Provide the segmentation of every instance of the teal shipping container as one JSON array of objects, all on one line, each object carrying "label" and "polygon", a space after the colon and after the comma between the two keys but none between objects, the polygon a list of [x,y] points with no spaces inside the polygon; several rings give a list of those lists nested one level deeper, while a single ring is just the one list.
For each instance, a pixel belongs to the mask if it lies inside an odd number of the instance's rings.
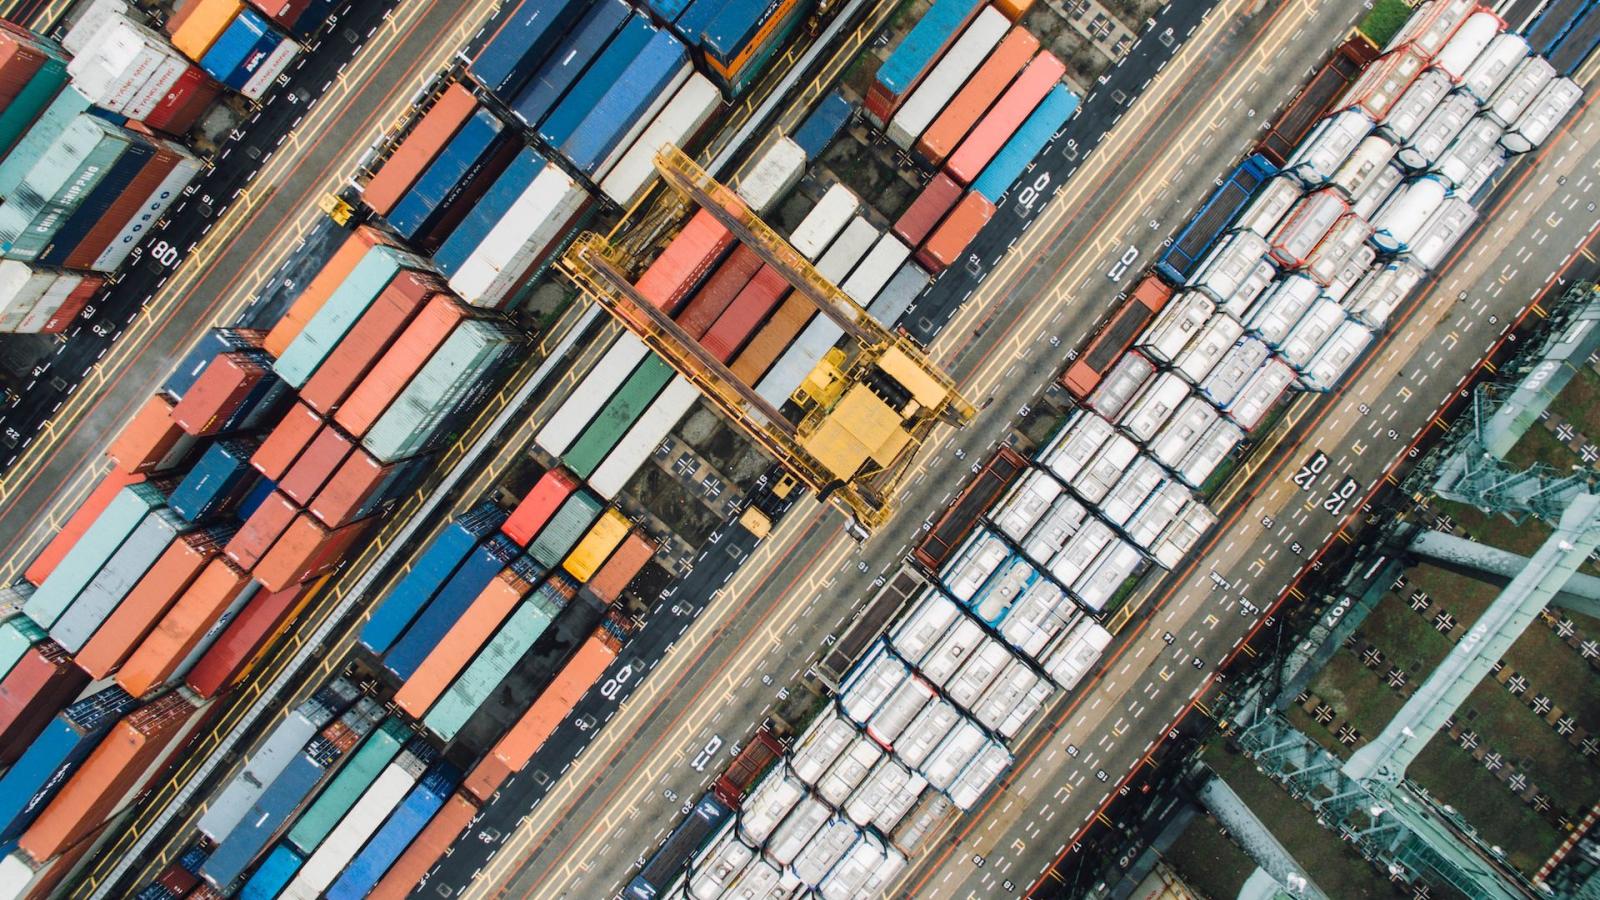
[{"label": "teal shipping container", "polygon": [[433,449],[443,429],[480,386],[485,376],[508,354],[520,336],[510,328],[489,320],[465,320],[455,329],[362,439],[363,445],[380,462],[389,463]]},{"label": "teal shipping container", "polygon": [[563,464],[579,477],[587,479],[623,437],[673,375],[670,365],[654,354],[650,354],[609,400],[563,456]]},{"label": "teal shipping container", "polygon": [[445,740],[451,740],[549,626],[563,606],[560,596],[540,588],[523,601],[466,668],[443,693],[426,714],[423,724]]},{"label": "teal shipping container", "polygon": [[354,324],[402,269],[429,270],[429,264],[419,256],[393,247],[380,245],[370,249],[273,364],[274,371],[287,383],[296,388],[303,387]]},{"label": "teal shipping container", "polygon": [[16,614],[0,623],[0,679],[3,679],[30,648],[46,637],[46,632],[27,616],[22,614]]},{"label": "teal shipping container", "polygon": [[30,262],[45,248],[66,220],[84,201],[134,141],[131,134],[92,115],[80,115],[25,175],[0,208],[0,247],[8,258]]},{"label": "teal shipping container", "polygon": [[[60,111],[55,121],[65,122],[78,113],[88,110],[90,101],[76,90],[64,87],[68,81],[65,59],[53,57],[45,62],[13,100],[0,114],[0,153],[5,153],[14,148],[21,150],[27,145],[22,143],[30,134],[32,128],[45,118],[45,114],[59,107]],[[0,178],[0,195],[20,178],[20,173],[25,170],[20,157],[14,161],[8,156],[5,164],[13,164],[17,175],[8,182]],[[5,165],[0,165],[0,172],[5,171]]]},{"label": "teal shipping container", "polygon": [[548,570],[560,563],[583,536],[599,515],[604,505],[602,501],[584,489],[571,494],[528,548],[528,553],[537,562]]},{"label": "teal shipping container", "polygon": [[184,520],[168,507],[153,511],[145,517],[51,627],[50,636],[70,652],[76,653],[82,648],[157,560],[188,526]]},{"label": "teal shipping container", "polygon": [[290,830],[287,839],[288,843],[305,855],[310,856],[383,770],[398,754],[412,732],[398,719],[388,719],[367,738]]},{"label": "teal shipping container", "polygon": [[70,604],[150,512],[165,506],[165,499],[159,490],[145,482],[122,488],[22,608],[35,623],[46,628],[52,626]]}]

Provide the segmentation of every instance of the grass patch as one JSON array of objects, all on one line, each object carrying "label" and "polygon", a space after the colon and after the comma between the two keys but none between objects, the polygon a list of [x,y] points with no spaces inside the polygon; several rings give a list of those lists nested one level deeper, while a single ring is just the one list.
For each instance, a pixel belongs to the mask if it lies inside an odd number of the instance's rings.
[{"label": "grass patch", "polygon": [[1426,564],[1421,564],[1405,572],[1408,586],[1404,596],[1409,598],[1411,591],[1424,590],[1433,601],[1428,618],[1430,622],[1439,610],[1448,610],[1460,621],[1469,624],[1482,615],[1502,591],[1498,586],[1469,576]]},{"label": "grass patch", "polygon": [[1451,806],[1475,829],[1486,843],[1501,848],[1514,868],[1531,877],[1558,846],[1562,838],[1557,830],[1514,796],[1495,777],[1452,744],[1446,734],[1433,739],[1408,769],[1410,779],[1425,787],[1437,802]]},{"label": "grass patch", "polygon": [[1565,472],[1579,462],[1577,456],[1554,436],[1543,424],[1534,423],[1506,454],[1505,461],[1515,469],[1524,469],[1540,462],[1561,472]]},{"label": "grass patch", "polygon": [[1515,524],[1498,514],[1488,514],[1472,506],[1451,501],[1435,498],[1430,505],[1436,514],[1448,516],[1458,523],[1473,539],[1497,548],[1529,556],[1536,552],[1553,530],[1541,521],[1531,518],[1520,525]]},{"label": "grass patch", "polygon": [[[1364,743],[1379,734],[1404,704],[1404,700],[1384,683],[1381,674],[1366,668],[1354,653],[1342,652],[1332,657],[1311,686],[1312,692],[1335,707],[1342,717],[1362,733]],[[1330,733],[1328,741],[1318,741],[1342,758],[1348,758],[1356,747],[1332,746],[1338,743]],[[1304,729],[1309,735],[1318,731],[1327,732],[1327,725]]]},{"label": "grass patch", "polygon": [[1585,436],[1593,440],[1600,437],[1600,404],[1600,374],[1586,365],[1579,368],[1568,383],[1551,403],[1550,411],[1573,423]]},{"label": "grass patch", "polygon": [[1586,812],[1600,797],[1600,773],[1572,747],[1530,709],[1491,678],[1485,678],[1463,704],[1456,718],[1465,727],[1477,731],[1483,743],[1502,753],[1507,761],[1526,773],[1540,789],[1552,795],[1560,806],[1570,812]]},{"label": "grass patch", "polygon": [[1218,898],[1236,897],[1257,866],[1224,832],[1219,823],[1208,816],[1200,815],[1195,818],[1164,855],[1167,861],[1179,871],[1190,885],[1207,897]]},{"label": "grass patch", "polygon": [[1546,694],[1568,715],[1572,716],[1580,727],[1591,733],[1600,732],[1600,694],[1593,671],[1572,648],[1567,645],[1541,622],[1532,623],[1505,655],[1511,669],[1528,676],[1535,691]]},{"label": "grass patch", "polygon": [[1392,664],[1401,667],[1411,679],[1423,679],[1448,653],[1452,645],[1449,639],[1433,628],[1430,620],[1412,611],[1403,597],[1387,596],[1377,604],[1359,630],[1359,635],[1381,649]]},{"label": "grass patch", "polygon": [[1277,838],[1329,898],[1394,898],[1402,896],[1398,888],[1390,883],[1336,834],[1318,825],[1310,810],[1288,795],[1280,785],[1255,769],[1253,761],[1241,754],[1230,751],[1218,743],[1203,750],[1203,759],[1249,806],[1255,815],[1269,826]]},{"label": "grass patch", "polygon": [[1377,0],[1370,11],[1357,26],[1360,32],[1381,48],[1402,28],[1413,13],[1413,8],[1402,0]]}]

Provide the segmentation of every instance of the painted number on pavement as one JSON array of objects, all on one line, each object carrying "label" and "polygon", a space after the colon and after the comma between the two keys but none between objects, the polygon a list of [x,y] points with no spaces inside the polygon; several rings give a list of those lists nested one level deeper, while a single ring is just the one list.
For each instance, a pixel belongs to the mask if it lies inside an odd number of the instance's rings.
[{"label": "painted number on pavement", "polygon": [[1323,501],[1322,506],[1324,510],[1336,515],[1342,512],[1348,502],[1359,490],[1359,484],[1352,478],[1347,476]]},{"label": "painted number on pavement", "polygon": [[1293,482],[1304,491],[1310,491],[1328,464],[1328,458],[1322,451],[1317,451],[1299,470],[1293,477]]}]

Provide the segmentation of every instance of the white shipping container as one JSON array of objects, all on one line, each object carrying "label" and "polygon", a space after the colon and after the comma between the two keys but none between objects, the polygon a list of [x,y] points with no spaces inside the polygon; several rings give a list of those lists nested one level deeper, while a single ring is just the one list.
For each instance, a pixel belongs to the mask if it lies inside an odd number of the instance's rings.
[{"label": "white shipping container", "polygon": [[1326,298],[1319,298],[1295,326],[1278,351],[1285,362],[1302,371],[1316,352],[1328,338],[1345,320],[1344,310],[1336,303]]},{"label": "white shipping container", "polygon": [[1345,306],[1351,315],[1375,329],[1384,327],[1396,309],[1421,281],[1427,272],[1419,265],[1408,259],[1400,258],[1384,266],[1371,270],[1345,299]]},{"label": "white shipping container", "polygon": [[616,496],[644,463],[660,446],[676,423],[687,413],[699,396],[698,389],[680,374],[674,378],[626,433],[588,480],[589,487],[607,501]]},{"label": "white shipping container", "polygon": [[191,65],[187,60],[180,57],[166,57],[156,68],[140,87],[130,97],[123,107],[123,114],[135,119],[142,119],[150,115]]},{"label": "white shipping container", "polygon": [[14,260],[0,260],[0,332],[14,332],[19,330],[22,322],[45,295],[52,284],[58,280],[58,273],[53,270],[34,270],[29,264]]},{"label": "white shipping container", "polygon": [[602,182],[644,133],[650,123],[656,120],[671,99],[694,71],[690,61],[683,59],[662,90],[655,94],[648,106],[631,124],[621,139],[600,163],[592,175],[593,181]]},{"label": "white shipping container", "polygon": [[126,18],[118,18],[106,24],[68,64],[68,72],[79,91],[104,108],[116,112],[123,112],[132,98],[151,80],[168,60],[187,61],[159,34]]},{"label": "white shipping container", "polygon": [[1477,60],[1489,43],[1503,29],[1503,24],[1495,14],[1486,10],[1480,10],[1467,18],[1439,51],[1433,63],[1452,77],[1455,82],[1460,83],[1473,63]]},{"label": "white shipping container", "polygon": [[1036,678],[1033,688],[1013,707],[996,729],[1003,738],[1010,739],[1015,737],[1029,721],[1038,715],[1044,704],[1054,692],[1055,686],[1046,678]]},{"label": "white shipping container", "polygon": [[1069,483],[1114,432],[1113,425],[1091,411],[1083,410],[1074,416],[1063,430],[1057,443],[1039,458],[1061,481]]},{"label": "white shipping container", "polygon": [[143,238],[146,232],[162,217],[198,174],[202,166],[201,162],[186,150],[168,141],[163,145],[180,153],[181,157],[170,172],[143,202],[138,213],[129,220],[88,268],[95,272],[111,272],[117,269]]},{"label": "white shipping container", "polygon": [[1270,352],[1264,343],[1254,338],[1246,337],[1234,345],[1223,357],[1199,386],[1200,392],[1221,408],[1225,408],[1234,398],[1245,382],[1267,359]]},{"label": "white shipping container", "polygon": [[1329,285],[1335,282],[1361,252],[1372,232],[1371,226],[1361,217],[1346,213],[1334,226],[1307,258],[1306,272],[1321,285]]},{"label": "white shipping container", "polygon": [[1408,247],[1410,257],[1425,268],[1434,269],[1444,263],[1448,255],[1471,228],[1477,219],[1477,211],[1470,203],[1459,197],[1452,197],[1438,207],[1423,226]]},{"label": "white shipping container", "polygon": [[891,747],[898,738],[935,695],[932,687],[914,675],[904,680],[866,723],[867,734],[881,745]]},{"label": "white shipping container", "polygon": [[892,232],[884,232],[840,287],[848,295],[861,307],[868,309],[911,255],[911,250]]},{"label": "white shipping container", "polygon": [[861,205],[859,198],[842,184],[834,184],[790,236],[790,243],[802,256],[814,261],[856,214]]},{"label": "white shipping container", "polygon": [[1001,745],[991,740],[968,766],[948,792],[953,803],[963,811],[971,810],[1010,765],[1012,760],[1010,753]]},{"label": "white shipping container", "polygon": [[1487,159],[1493,154],[1504,153],[1498,142],[1504,132],[1501,127],[1485,117],[1478,117],[1468,124],[1439,159],[1436,169],[1440,175],[1461,192]]},{"label": "white shipping container", "polygon": [[1404,174],[1399,168],[1391,163],[1381,169],[1374,180],[1351,204],[1352,213],[1370,221],[1378,208],[1404,179]]},{"label": "white shipping container", "polygon": [[1201,397],[1190,395],[1146,449],[1150,454],[1169,469],[1175,468],[1220,414],[1208,401]]},{"label": "white shipping container", "polygon": [[1212,318],[1186,350],[1173,360],[1173,372],[1193,384],[1201,385],[1218,363],[1244,334],[1244,327],[1232,317],[1218,314]]},{"label": "white shipping container", "polygon": [[806,168],[807,158],[804,150],[788,136],[782,136],[766,148],[735,182],[736,193],[759,215],[765,216],[800,180]]},{"label": "white shipping container", "polygon": [[778,824],[806,793],[806,786],[790,772],[787,766],[781,762],[762,778],[745,799],[737,819],[741,836],[757,847],[768,839]]},{"label": "white shipping container", "polygon": [[1376,264],[1377,252],[1368,242],[1355,248],[1346,258],[1343,266],[1333,280],[1323,288],[1323,294],[1340,303],[1349,290]]},{"label": "white shipping container", "polygon": [[1356,360],[1373,341],[1373,333],[1365,326],[1358,322],[1346,321],[1329,338],[1312,359],[1304,371],[1302,380],[1309,389],[1316,391],[1328,391],[1335,387]]},{"label": "white shipping container", "polygon": [[891,644],[899,655],[914,666],[920,665],[927,653],[948,631],[960,614],[956,604],[935,590],[929,590],[892,633]]},{"label": "white shipping container", "polygon": [[[897,778],[892,783],[895,790],[881,806],[872,820],[872,824],[883,834],[890,834],[918,803],[927,787],[926,779],[918,773],[909,770],[897,760],[885,759],[885,765],[892,765],[905,774],[903,778]],[[955,715],[953,708],[944,703],[944,709]],[[950,719],[950,728],[956,720]]]},{"label": "white shipping container", "polygon": [[913,92],[889,122],[886,132],[890,139],[903,150],[908,150],[941,112],[1011,27],[1011,22],[1003,13],[991,6],[985,6]]},{"label": "white shipping container", "polygon": [[[884,755],[854,793],[847,800],[841,811],[857,825],[863,828],[873,825],[876,818],[884,806],[890,803],[911,781],[912,773],[890,755]],[[893,824],[887,828],[879,830],[892,830]]]},{"label": "white shipping container", "polygon": [[1512,33],[1501,33],[1492,38],[1478,57],[1468,68],[1461,82],[1462,89],[1472,95],[1481,104],[1487,103],[1515,69],[1529,54],[1529,43],[1520,35]]},{"label": "white shipping container", "polygon": [[52,281],[46,291],[22,319],[15,330],[20,333],[38,333],[58,311],[66,299],[83,282],[83,276],[73,273],[62,273]]},{"label": "white shipping container", "polygon": [[1305,263],[1307,258],[1338,221],[1348,210],[1348,203],[1333,189],[1324,189],[1308,195],[1290,211],[1271,239],[1271,254],[1274,260],[1287,267],[1296,267]]},{"label": "white shipping container", "polygon": [[1516,120],[1501,140],[1501,144],[1511,153],[1516,154],[1530,151],[1540,145],[1554,130],[1556,125],[1566,116],[1581,97],[1582,89],[1569,78],[1562,77],[1550,81],[1529,106]]},{"label": "white shipping container", "polygon": [[953,704],[941,698],[927,705],[907,728],[894,748],[895,755],[907,765],[915,769],[920,767],[934,749],[953,730],[963,717]]},{"label": "white shipping container", "polygon": [[1018,542],[1022,541],[1045,514],[1064,489],[1059,482],[1042,470],[1033,469],[1023,475],[996,507],[989,514],[989,518],[1001,532]]},{"label": "white shipping container", "polygon": [[1372,242],[1381,252],[1394,253],[1404,250],[1430,216],[1444,201],[1448,189],[1441,180],[1431,175],[1425,175],[1399,187],[1379,209],[1371,221],[1374,228]]},{"label": "white shipping container", "polygon": [[1069,585],[1078,580],[1101,551],[1114,537],[1112,529],[1097,518],[1086,522],[1051,563],[1051,573],[1059,583]]},{"label": "white shipping container", "polygon": [[631,207],[656,176],[654,158],[664,145],[684,146],[687,140],[701,129],[721,104],[721,93],[705,76],[693,72],[633,143],[627,148],[618,161],[599,182],[601,189],[614,203],[625,209]]},{"label": "white shipping container", "polygon": [[1474,201],[1482,188],[1507,162],[1508,158],[1503,146],[1497,145],[1484,157],[1462,183],[1456,186],[1455,195]]},{"label": "white shipping container", "polygon": [[992,626],[998,626],[1007,616],[1012,605],[1020,595],[1039,579],[1039,575],[1025,557],[1015,555],[1000,567],[969,605],[975,615]]},{"label": "white shipping container", "polygon": [[1072,481],[1072,487],[1081,499],[1090,504],[1098,504],[1105,496],[1138,454],[1137,444],[1122,435],[1118,434],[1112,436],[1090,464]]},{"label": "white shipping container", "polygon": [[335,880],[365,843],[412,788],[420,775],[420,766],[408,766],[402,760],[412,759],[408,754],[403,754],[401,759],[388,765],[301,868],[294,879],[279,897],[297,900],[316,900]]},{"label": "white shipping container", "polygon": [[290,64],[299,57],[302,47],[292,39],[284,39],[263,61],[252,76],[240,89],[241,94],[251,100],[260,100],[287,70]]},{"label": "white shipping container", "polygon": [[1025,662],[1012,656],[1007,665],[991,683],[977,703],[974,712],[976,719],[993,732],[1003,733],[1007,721],[1039,683],[1040,679]]},{"label": "white shipping container", "polygon": [[1164,469],[1150,456],[1140,456],[1119,481],[1101,507],[1101,513],[1108,522],[1120,528],[1125,526],[1134,514],[1165,481]]},{"label": "white shipping container", "polygon": [[265,789],[332,717],[332,712],[315,701],[308,701],[294,710],[271,731],[247,760],[243,768],[211,802],[197,824],[198,831],[219,843],[231,834]]},{"label": "white shipping container", "polygon": [[603,398],[611,397],[648,353],[645,344],[630,332],[623,331],[536,435],[537,444],[555,457],[561,457],[604,403]]},{"label": "white shipping container", "polygon": [[1379,126],[1380,130],[1398,144],[1406,143],[1416,134],[1417,130],[1451,90],[1453,83],[1447,74],[1437,69],[1428,69],[1418,76],[1394,104]]},{"label": "white shipping container", "polygon": [[1081,602],[1094,612],[1103,610],[1127,580],[1135,574],[1144,563],[1144,558],[1137,548],[1119,538],[1104,551],[1089,571],[1072,589]]},{"label": "white shipping container", "polygon": [[1027,536],[1022,545],[1023,553],[1038,565],[1045,566],[1063,546],[1068,538],[1078,530],[1087,515],[1087,509],[1075,498],[1064,494],[1055,501],[1047,513]]},{"label": "white shipping container", "polygon": [[1010,550],[999,537],[986,530],[980,530],[970,538],[944,568],[940,578],[953,598],[963,603],[970,601],[998,567],[1010,554]]},{"label": "white shipping container", "polygon": [[95,36],[108,27],[113,27],[121,20],[130,20],[144,25],[144,16],[126,0],[90,0],[76,15],[67,33],[61,40],[62,47],[75,57],[81,55]]},{"label": "white shipping container", "polygon": [[1445,98],[1429,115],[1397,152],[1395,158],[1398,163],[1414,171],[1429,169],[1477,112],[1476,102],[1469,95],[1454,93]]},{"label": "white shipping container", "polygon": [[731,887],[729,896],[735,897],[764,898],[783,898],[793,894],[793,885],[786,883],[788,876],[767,860],[758,858],[745,869]]},{"label": "white shipping container", "polygon": [[1129,436],[1141,443],[1149,442],[1189,395],[1190,385],[1173,372],[1165,372],[1150,380],[1141,391],[1127,406],[1118,423]]},{"label": "white shipping container", "polygon": [[1246,207],[1235,224],[1235,230],[1251,232],[1264,238],[1271,234],[1288,210],[1299,200],[1303,193],[1300,183],[1293,178],[1285,175],[1280,175],[1273,178],[1263,187]]},{"label": "white shipping container", "polygon": [[[1360,109],[1347,109],[1327,117],[1313,129],[1286,163],[1284,172],[1293,175],[1309,188],[1316,188],[1328,181],[1361,140],[1371,132],[1374,122]],[[1361,85],[1359,79],[1351,88]]]},{"label": "white shipping container", "polygon": [[1268,256],[1270,248],[1266,240],[1250,232],[1238,232],[1225,239],[1207,257],[1188,284],[1204,291],[1218,303],[1225,304]]},{"label": "white shipping container", "polygon": [[1110,642],[1111,636],[1108,631],[1091,619],[1084,618],[1048,652],[1047,672],[1053,681],[1064,690],[1072,690],[1098,659]]},{"label": "white shipping container", "polygon": [[1127,405],[1143,386],[1154,375],[1155,367],[1138,352],[1131,351],[1124,354],[1113,366],[1088,398],[1088,405],[1107,420],[1117,420]]},{"label": "white shipping container", "polygon": [[892,329],[930,282],[928,274],[913,262],[907,262],[899,269],[891,280],[867,307],[868,313],[887,328]]},{"label": "white shipping container", "polygon": [[1176,473],[1184,483],[1199,491],[1222,462],[1244,438],[1244,432],[1234,423],[1226,419],[1219,419],[1183,461]]},{"label": "white shipping container", "polygon": [[1192,340],[1215,311],[1216,305],[1199,291],[1186,291],[1167,304],[1138,340],[1136,347],[1149,358],[1161,364],[1170,363]]},{"label": "white shipping container", "polygon": [[565,236],[569,222],[588,204],[588,193],[556,165],[546,165],[449,281],[449,285],[461,299],[474,306],[498,308],[540,258]]},{"label": "white shipping container", "polygon": [[1228,415],[1246,431],[1253,430],[1288,388],[1297,380],[1294,370],[1280,360],[1272,359],[1256,372],[1240,391],[1239,395],[1228,408]]},{"label": "white shipping container", "polygon": [[1274,348],[1280,345],[1290,331],[1321,293],[1320,286],[1305,275],[1296,273],[1287,275],[1277,283],[1251,315],[1246,323],[1250,332]]},{"label": "white shipping container", "polygon": [[1339,189],[1347,199],[1359,198],[1372,184],[1378,180],[1396,153],[1396,145],[1382,135],[1374,134],[1364,139],[1335,173],[1329,186]]},{"label": "white shipping container", "polygon": [[998,630],[1002,637],[1018,651],[1036,659],[1053,637],[1069,624],[1075,611],[1060,587],[1047,580],[1040,579],[1030,586],[1014,604]]},{"label": "white shipping container", "polygon": [[855,216],[817,261],[817,272],[835,284],[843,283],[881,236],[879,230],[863,216]]},{"label": "white shipping container", "polygon": [[859,840],[860,832],[848,820],[836,817],[824,825],[811,839],[803,850],[798,854],[791,867],[791,873],[805,886],[814,889]]},{"label": "white shipping container", "polygon": [[1492,96],[1484,108],[1483,114],[1503,127],[1508,127],[1531,105],[1535,98],[1556,76],[1553,66],[1541,56],[1535,54],[1527,57],[1519,63]]},{"label": "white shipping container", "polygon": [[796,743],[794,753],[790,761],[790,767],[796,777],[808,784],[814,784],[833,763],[854,738],[856,734],[855,725],[831,709],[818,716]]}]

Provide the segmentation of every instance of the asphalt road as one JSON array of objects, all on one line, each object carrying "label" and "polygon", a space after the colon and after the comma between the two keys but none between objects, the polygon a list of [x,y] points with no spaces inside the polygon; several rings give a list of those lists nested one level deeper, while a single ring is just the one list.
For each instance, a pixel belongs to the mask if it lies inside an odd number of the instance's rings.
[{"label": "asphalt road", "polygon": [[[1124,125],[1052,207],[1017,223],[1042,219],[933,346],[934,355],[950,364],[970,399],[988,405],[975,423],[951,439],[948,429],[936,436],[902,502],[905,513],[860,549],[843,537],[836,519],[809,503],[794,511],[683,636],[653,674],[574,763],[570,749],[534,761],[533,768],[564,775],[528,815],[521,834],[508,837],[503,822],[477,823],[417,896],[453,895],[478,875],[469,895],[604,896],[630,877],[636,859],[675,823],[683,804],[715,775],[730,753],[809,664],[823,639],[852,613],[879,575],[899,563],[912,520],[942,507],[966,467],[983,455],[1062,362],[1064,347],[1074,344],[1109,304],[1116,289],[1103,274],[1125,251],[1124,233],[1158,244],[1204,196],[1217,174],[1170,150],[1174,145],[1227,160],[1234,150],[1213,146],[1219,134],[1243,147],[1270,110],[1290,95],[1316,60],[1278,58],[1279,69],[1252,78],[1250,103],[1206,89],[1224,70],[1241,70],[1241,50],[1269,18],[1217,16],[1215,34],[1178,59]],[[1311,22],[1299,40],[1330,48],[1344,35],[1353,11],[1310,13],[1296,5],[1288,19]],[[1167,160],[1171,179],[1154,191],[1142,167]],[[1071,262],[1071,280],[1059,277]]]}]

